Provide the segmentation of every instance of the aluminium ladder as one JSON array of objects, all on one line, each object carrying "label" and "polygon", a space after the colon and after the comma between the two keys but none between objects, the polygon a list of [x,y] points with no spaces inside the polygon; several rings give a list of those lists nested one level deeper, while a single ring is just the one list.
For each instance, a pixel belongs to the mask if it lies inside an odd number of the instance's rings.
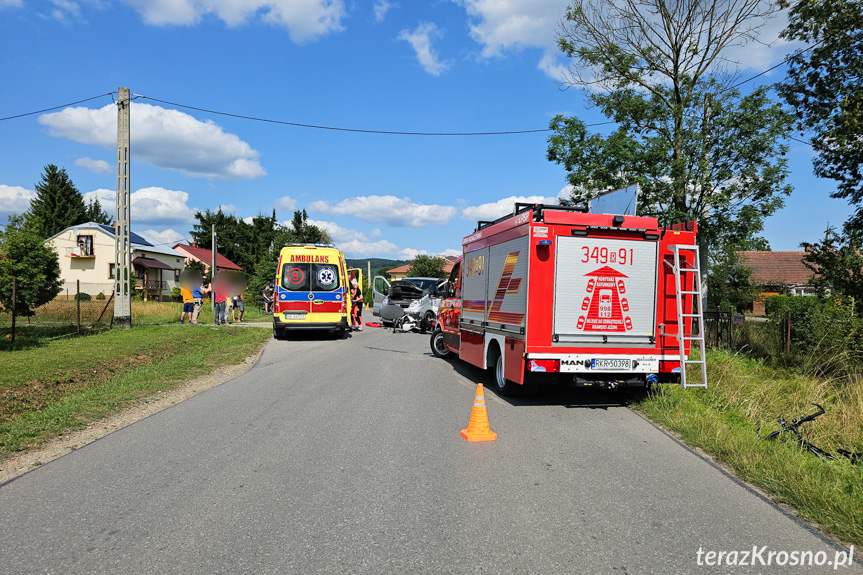
[{"label": "aluminium ladder", "polygon": [[[706,354],[704,335],[704,324],[701,301],[702,289],[701,283],[699,247],[695,245],[680,245],[676,244],[669,246],[674,256],[674,263],[664,262],[672,268],[675,281],[678,332],[675,336],[678,342],[681,364],[681,382],[683,388],[694,387],[707,387]],[[686,370],[687,364],[699,364],[701,368],[701,383],[687,383]],[[697,342],[699,353],[699,359],[695,360],[685,359],[685,341]],[[698,310],[694,313],[684,313],[684,307],[683,303],[685,297],[693,297],[693,308]],[[680,254],[685,251],[693,252],[693,264],[689,264]],[[684,325],[687,320],[693,321],[690,335],[686,335]],[[688,282],[686,274],[694,274],[693,282]],[[686,288],[690,285],[694,285],[694,290],[689,292]],[[692,335],[697,326],[698,335]]]}]

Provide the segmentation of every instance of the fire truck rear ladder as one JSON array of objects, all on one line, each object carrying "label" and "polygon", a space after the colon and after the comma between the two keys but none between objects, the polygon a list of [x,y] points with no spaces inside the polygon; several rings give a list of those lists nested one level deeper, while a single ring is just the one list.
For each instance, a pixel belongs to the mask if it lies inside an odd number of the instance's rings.
[{"label": "fire truck rear ladder", "polygon": [[[701,296],[702,292],[701,281],[699,249],[697,245],[675,245],[669,246],[674,255],[674,263],[664,262],[672,268],[675,280],[675,286],[678,330],[675,336],[678,342],[681,361],[681,371],[680,375],[683,388],[694,387],[707,387],[706,356]],[[686,368],[687,364],[699,364],[701,368],[701,383],[687,383]],[[697,342],[699,353],[699,359],[695,360],[685,359],[685,341]],[[684,300],[687,296],[694,299],[692,309],[697,309],[696,313],[684,313]],[[697,335],[686,335],[683,324],[690,319],[693,323],[691,333],[697,328]],[[694,255],[693,264],[689,264],[680,254],[684,251],[691,251]],[[694,282],[685,281],[687,272],[694,275]],[[683,288],[691,284],[695,287],[695,291],[688,291]]]}]

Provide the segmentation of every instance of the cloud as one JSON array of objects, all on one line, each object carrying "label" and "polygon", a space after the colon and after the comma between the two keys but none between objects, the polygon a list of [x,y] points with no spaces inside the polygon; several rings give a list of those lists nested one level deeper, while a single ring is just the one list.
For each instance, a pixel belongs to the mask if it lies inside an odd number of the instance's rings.
[{"label": "cloud", "polygon": [[558,198],[539,196],[511,196],[497,201],[474,206],[468,206],[462,209],[461,219],[472,221],[492,221],[513,212],[515,203],[540,203],[558,205]]},{"label": "cloud", "polygon": [[[187,203],[189,196],[187,192],[164,189],[160,187],[146,187],[130,193],[131,208],[131,220],[133,225],[141,222],[154,224],[187,223],[195,221],[194,215],[198,208],[190,208]],[[114,190],[99,189],[84,194],[84,202],[90,202],[93,198],[98,199],[103,208],[112,213],[116,200],[116,194]]]},{"label": "cloud", "polygon": [[81,9],[79,3],[72,0],[51,0],[51,2],[54,6],[54,9],[50,11],[49,17],[54,19],[62,23],[67,23],[70,17],[78,21],[82,21]]},{"label": "cloud", "polygon": [[23,6],[22,0],[0,0],[0,9],[12,7],[19,7]]},{"label": "cloud", "polygon": [[143,237],[154,245],[166,245],[170,247],[186,239],[189,236],[185,236],[174,230],[169,228],[162,231],[161,232],[150,229],[138,232]]},{"label": "cloud", "polygon": [[9,213],[22,213],[29,209],[30,201],[36,197],[35,191],[26,189],[22,187],[4,185],[0,184],[0,212]]},{"label": "cloud", "polygon": [[[224,132],[221,127],[209,120],[200,121],[185,113],[148,104],[132,103],[131,116],[131,131],[134,135],[132,150],[133,157],[159,168],[176,170],[188,176],[222,180],[254,179],[266,175],[257,158],[260,154],[236,135]],[[80,107],[67,108],[61,111],[40,116],[38,121],[47,127],[52,136],[65,138],[81,143],[97,145],[107,149],[116,149],[117,115],[115,104],[109,104],[99,109]]]},{"label": "cloud", "polygon": [[220,210],[226,214],[230,214],[235,215],[239,211],[238,207],[232,204],[220,204],[217,209],[217,211]]},{"label": "cloud", "polygon": [[[357,230],[346,228],[332,222],[318,220],[308,219],[307,223],[315,226],[329,233],[335,243],[358,241],[361,242],[368,242],[369,240],[367,235]],[[284,225],[290,227],[291,223],[287,221]]]},{"label": "cloud", "polygon": [[389,10],[395,6],[395,5],[386,0],[378,0],[373,7],[375,19],[376,22],[380,22],[384,20],[386,14]]},{"label": "cloud", "polygon": [[95,160],[88,157],[76,159],[74,163],[77,166],[82,167],[92,172],[99,174],[104,174],[111,173],[111,168],[107,162],[103,160]]},{"label": "cloud", "polygon": [[278,210],[283,210],[288,211],[292,213],[296,209],[298,205],[297,200],[288,196],[284,196],[276,200],[274,204],[274,208]]},{"label": "cloud", "polygon": [[438,38],[442,36],[442,31],[435,26],[435,24],[426,22],[427,23],[420,23],[412,32],[406,29],[401,31],[398,38],[409,42],[415,51],[418,60],[426,72],[433,75],[438,76],[444,71],[448,69],[448,65],[440,61],[436,52],[431,45],[433,38]]},{"label": "cloud", "polygon": [[343,200],[335,204],[325,201],[314,201],[308,207],[308,212],[321,212],[347,216],[353,216],[365,221],[373,223],[384,223],[391,226],[400,227],[424,227],[430,225],[446,225],[456,213],[456,208],[452,206],[429,205],[413,203],[408,197],[400,198],[389,196],[360,196]]},{"label": "cloud", "polygon": [[460,256],[463,254],[462,250],[454,249],[447,249],[440,253],[440,255],[447,257],[447,256],[454,257]]},{"label": "cloud", "polygon": [[484,58],[501,57],[508,51],[516,51],[528,48],[539,48],[544,51],[537,67],[554,79],[559,79],[566,68],[558,61],[558,50],[556,39],[557,26],[570,4],[570,0],[510,0],[503,2],[496,0],[455,0],[464,7],[471,18],[470,26],[470,36],[483,47],[481,53]]},{"label": "cloud", "polygon": [[199,23],[206,15],[215,15],[230,27],[240,26],[258,18],[264,22],[284,28],[288,31],[292,40],[297,43],[309,42],[329,33],[343,30],[341,20],[346,14],[343,0],[143,0],[124,0],[141,14],[146,23],[156,25],[193,25]]}]

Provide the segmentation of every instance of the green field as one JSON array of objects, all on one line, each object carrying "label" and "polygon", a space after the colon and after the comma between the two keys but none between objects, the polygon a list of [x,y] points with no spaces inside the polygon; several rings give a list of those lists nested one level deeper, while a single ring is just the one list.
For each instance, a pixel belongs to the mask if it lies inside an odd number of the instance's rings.
[{"label": "green field", "polygon": [[69,430],[84,427],[88,422],[113,413],[146,396],[168,389],[189,378],[211,372],[221,366],[240,363],[270,337],[271,331],[267,328],[161,325],[135,327],[129,330],[115,329],[89,336],[50,341],[42,340],[39,345],[17,351],[0,351],[0,459],[16,451],[39,445],[48,439]]}]

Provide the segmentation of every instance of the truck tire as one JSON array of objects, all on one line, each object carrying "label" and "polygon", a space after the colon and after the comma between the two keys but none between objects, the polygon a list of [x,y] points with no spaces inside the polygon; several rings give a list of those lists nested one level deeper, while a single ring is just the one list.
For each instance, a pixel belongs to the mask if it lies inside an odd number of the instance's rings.
[{"label": "truck tire", "polygon": [[437,326],[432,333],[430,340],[430,347],[434,356],[440,358],[449,358],[453,353],[443,345],[443,331]]},{"label": "truck tire", "polygon": [[489,364],[493,377],[494,386],[497,393],[502,396],[508,396],[514,394],[518,385],[505,377],[503,354],[495,347],[491,353],[491,360]]}]

